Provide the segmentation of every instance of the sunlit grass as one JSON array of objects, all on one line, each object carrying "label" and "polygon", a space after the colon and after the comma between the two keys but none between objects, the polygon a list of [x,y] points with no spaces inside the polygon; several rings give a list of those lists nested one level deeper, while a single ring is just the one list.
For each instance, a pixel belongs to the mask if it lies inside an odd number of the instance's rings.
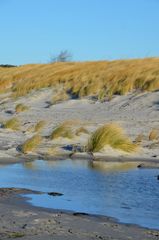
[{"label": "sunlit grass", "polygon": [[149,134],[149,139],[150,141],[157,140],[159,137],[159,131],[156,129],[152,129],[150,133]]},{"label": "sunlit grass", "polygon": [[28,110],[28,107],[23,104],[17,104],[15,108],[15,110],[17,113],[22,112]]},{"label": "sunlit grass", "polygon": [[38,146],[41,142],[42,141],[42,137],[39,135],[34,135],[34,136],[24,142],[22,146],[21,145],[21,150],[23,153],[27,153],[31,151],[34,151]]},{"label": "sunlit grass", "polygon": [[33,125],[29,126],[26,130],[26,131],[31,133],[35,131],[35,127],[36,126]]},{"label": "sunlit grass", "polygon": [[40,121],[35,125],[34,130],[35,132],[39,132],[43,129],[46,124],[47,123],[43,120]]},{"label": "sunlit grass", "polygon": [[60,155],[60,151],[61,149],[59,147],[55,146],[51,147],[49,147],[47,153],[52,156],[55,156]]},{"label": "sunlit grass", "polygon": [[16,238],[21,238],[25,236],[26,235],[22,232],[12,232],[10,233],[9,234],[9,238],[15,239]]},{"label": "sunlit grass", "polygon": [[81,127],[77,129],[75,134],[78,136],[80,136],[83,132],[85,134],[89,134],[89,132],[86,128],[82,127]]},{"label": "sunlit grass", "polygon": [[20,121],[16,118],[12,118],[8,120],[4,123],[4,128],[6,128],[14,130],[18,130],[20,127]]},{"label": "sunlit grass", "polygon": [[140,144],[142,141],[144,137],[143,134],[139,134],[135,139],[135,143]]},{"label": "sunlit grass", "polygon": [[12,91],[15,97],[26,95],[32,91],[47,87],[63,88],[64,92],[56,95],[54,101],[56,102],[67,99],[67,93],[74,95],[72,96],[81,97],[95,95],[102,101],[106,98],[110,99],[115,94],[126,94],[134,90],[147,91],[153,91],[159,89],[159,58],[147,58],[143,59],[120,60],[112,61],[83,62],[75,62],[44,64],[33,64],[10,68],[0,68],[0,91]]},{"label": "sunlit grass", "polygon": [[136,151],[137,147],[136,145],[132,143],[130,139],[124,134],[123,129],[116,124],[114,123],[110,123],[112,124],[105,124],[104,126],[100,127],[93,133],[88,142],[88,144],[87,148],[89,152],[98,152],[104,149],[108,145],[115,149],[118,149],[127,152],[132,152]]},{"label": "sunlit grass", "polygon": [[57,93],[53,95],[52,100],[52,104],[56,104],[62,101],[65,101],[69,99],[69,95],[63,90],[59,91]]},{"label": "sunlit grass", "polygon": [[52,140],[60,137],[67,138],[71,139],[71,137],[72,139],[74,135],[72,130],[71,127],[72,123],[69,121],[67,121],[61,124],[53,130],[50,137]]}]

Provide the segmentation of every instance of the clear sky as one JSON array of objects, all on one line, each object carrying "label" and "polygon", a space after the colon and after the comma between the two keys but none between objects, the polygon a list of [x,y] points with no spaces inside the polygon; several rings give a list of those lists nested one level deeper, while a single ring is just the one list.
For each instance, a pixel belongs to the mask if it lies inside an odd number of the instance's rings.
[{"label": "clear sky", "polygon": [[159,0],[0,0],[0,64],[4,63],[13,64],[37,63],[48,62],[51,56],[65,49],[69,50],[73,55],[74,61],[93,60],[131,58],[159,56]]}]

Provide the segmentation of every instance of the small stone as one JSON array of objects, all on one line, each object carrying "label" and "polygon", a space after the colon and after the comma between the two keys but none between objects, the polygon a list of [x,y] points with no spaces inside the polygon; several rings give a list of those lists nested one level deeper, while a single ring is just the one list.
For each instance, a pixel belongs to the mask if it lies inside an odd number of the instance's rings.
[{"label": "small stone", "polygon": [[60,196],[64,195],[64,194],[56,192],[49,192],[48,195],[53,196]]}]

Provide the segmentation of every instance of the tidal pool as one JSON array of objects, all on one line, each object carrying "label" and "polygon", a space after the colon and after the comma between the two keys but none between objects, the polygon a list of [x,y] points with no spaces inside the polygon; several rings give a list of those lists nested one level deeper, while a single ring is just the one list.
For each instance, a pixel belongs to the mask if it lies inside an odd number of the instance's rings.
[{"label": "tidal pool", "polygon": [[[159,175],[159,169],[137,169],[134,164],[124,164],[96,162],[93,163],[85,160],[69,160],[47,161],[38,160],[30,163],[9,165],[10,166],[0,167],[0,187],[9,187],[26,188],[45,192],[45,194],[28,194],[29,200],[27,201],[36,206],[59,209],[103,215],[113,217],[124,223],[131,223],[150,228],[159,229],[159,180],[157,180],[157,175]],[[49,196],[46,192],[57,192],[65,194],[62,196]]]}]

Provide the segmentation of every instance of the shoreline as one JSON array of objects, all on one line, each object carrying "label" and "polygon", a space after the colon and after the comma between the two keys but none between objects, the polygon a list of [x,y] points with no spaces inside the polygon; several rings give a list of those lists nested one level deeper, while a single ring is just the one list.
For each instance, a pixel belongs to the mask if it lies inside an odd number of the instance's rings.
[{"label": "shoreline", "polygon": [[159,168],[159,159],[152,158],[148,157],[144,157],[124,156],[120,156],[98,155],[100,156],[96,155],[93,159],[89,154],[85,153],[79,154],[79,153],[74,155],[70,157],[70,156],[69,152],[68,154],[63,154],[55,156],[44,155],[40,154],[41,155],[36,154],[32,155],[29,154],[11,158],[12,157],[0,157],[0,164],[2,165],[6,165],[20,163],[31,162],[35,160],[41,160],[52,161],[69,159],[72,160],[82,160],[95,162],[112,163],[136,163],[138,168]]},{"label": "shoreline", "polygon": [[[26,239],[71,239],[116,239],[124,240],[129,239],[141,240],[142,239],[159,239],[159,230],[151,229],[138,226],[139,225],[121,223],[117,221],[117,219],[105,216],[96,215],[80,213],[76,213],[71,211],[58,210],[40,207],[36,207],[27,202],[27,198],[25,195],[31,193],[40,194],[40,192],[33,191],[25,189],[7,188],[0,188],[0,208],[1,212],[0,231],[0,235],[1,239],[6,239],[6,237],[10,237],[14,238],[15,235],[19,236],[19,238]],[[24,196],[21,196],[22,193]]]}]

